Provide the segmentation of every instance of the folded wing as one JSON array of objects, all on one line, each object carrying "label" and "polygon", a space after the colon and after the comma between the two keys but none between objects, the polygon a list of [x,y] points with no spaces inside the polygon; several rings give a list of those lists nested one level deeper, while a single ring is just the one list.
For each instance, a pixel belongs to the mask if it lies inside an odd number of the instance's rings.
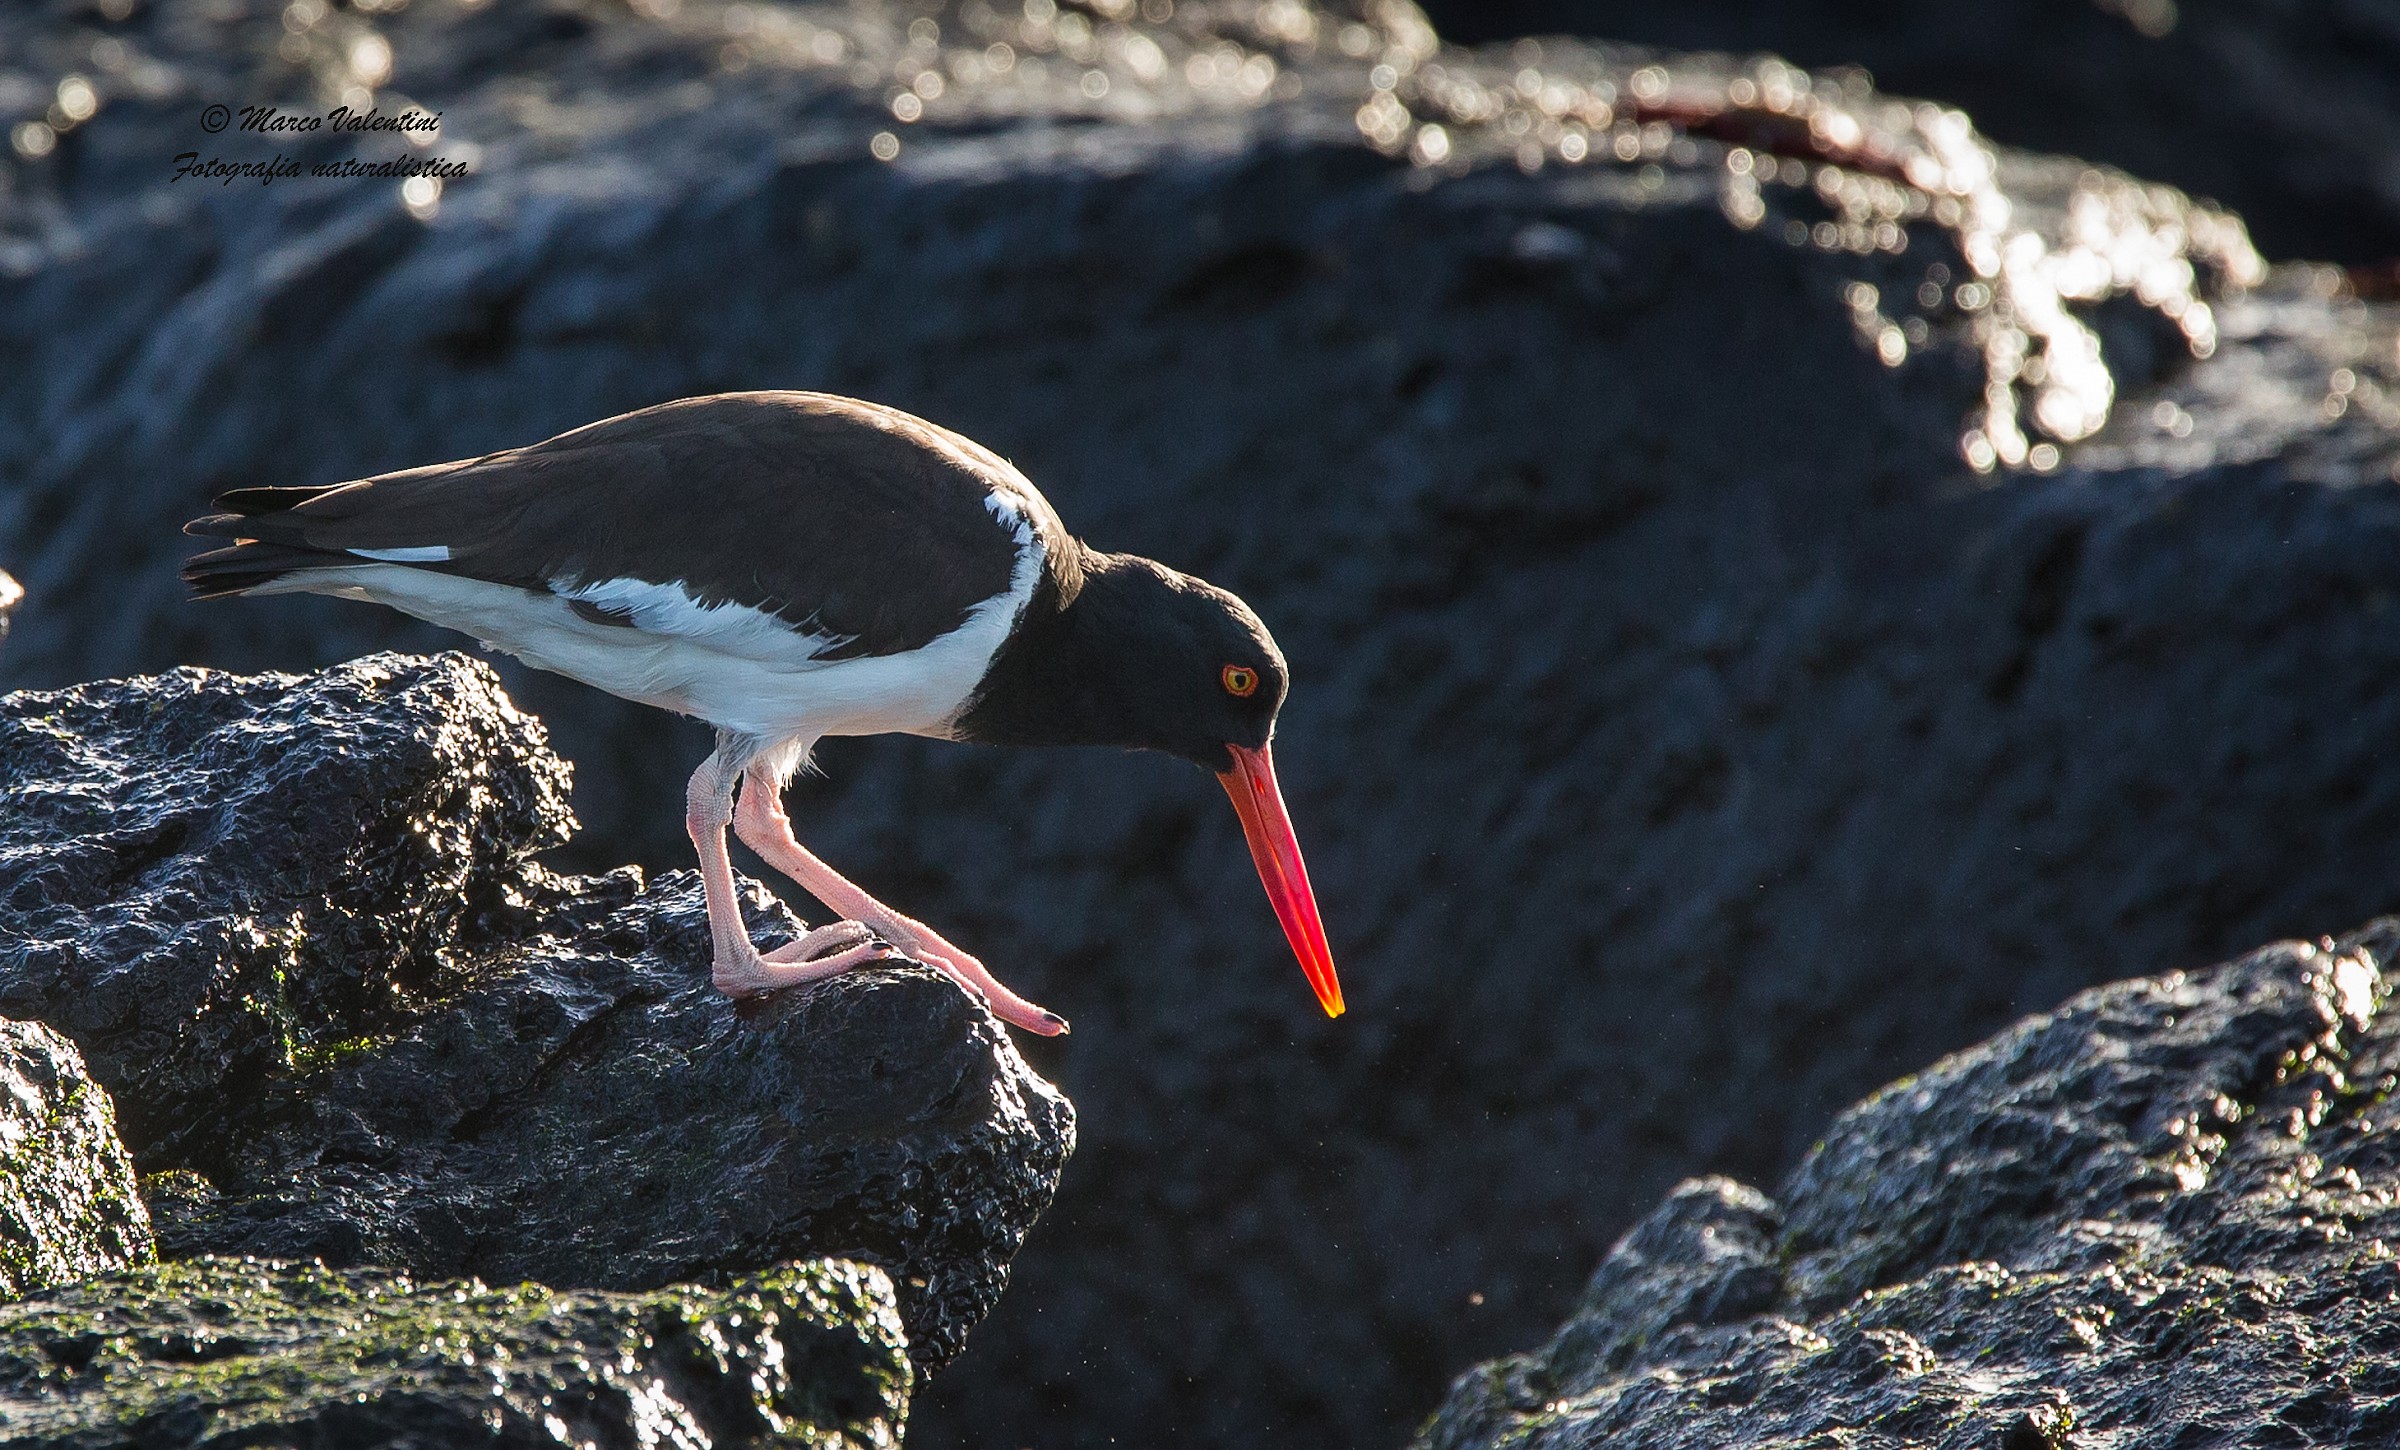
[{"label": "folded wing", "polygon": [[1068,546],[1048,503],[1008,463],[968,440],[897,411],[825,394],[735,393],[670,403],[593,424],[528,447],[323,487],[233,489],[186,532],[235,541],[189,560],[183,574],[199,596],[302,590],[352,594],[358,565],[392,565],[564,598],[585,619],[670,635],[700,629],[723,633],[730,614],[815,638],[815,659],[904,654],[956,629],[979,607],[1011,592],[1029,551]]}]

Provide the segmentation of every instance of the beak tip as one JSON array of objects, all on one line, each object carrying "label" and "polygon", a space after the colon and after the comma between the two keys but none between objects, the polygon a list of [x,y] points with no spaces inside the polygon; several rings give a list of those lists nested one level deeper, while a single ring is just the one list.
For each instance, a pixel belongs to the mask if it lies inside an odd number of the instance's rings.
[{"label": "beak tip", "polygon": [[1229,747],[1235,767],[1218,775],[1239,817],[1260,878],[1296,956],[1329,1019],[1343,1016],[1346,1007],[1295,835],[1292,830],[1266,748]]}]

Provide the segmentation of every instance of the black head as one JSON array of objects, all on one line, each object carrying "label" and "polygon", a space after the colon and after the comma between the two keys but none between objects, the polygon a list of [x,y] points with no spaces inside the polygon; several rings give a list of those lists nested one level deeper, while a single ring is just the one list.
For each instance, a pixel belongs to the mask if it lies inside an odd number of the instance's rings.
[{"label": "black head", "polygon": [[1231,767],[1229,748],[1264,749],[1289,684],[1284,658],[1255,612],[1230,592],[1141,557],[1086,552],[1071,595],[1030,616],[993,666],[981,693],[957,724],[962,737],[1002,744],[1090,744],[1165,751],[1221,773]]},{"label": "black head", "polygon": [[1123,722],[1125,737],[1109,743],[1165,751],[1220,773],[1230,767],[1229,745],[1257,751],[1267,746],[1289,685],[1286,661],[1262,622],[1246,603],[1228,591],[1144,559],[1126,558],[1117,571],[1120,577],[1101,587],[1108,608],[1125,609],[1126,659],[1133,667],[1119,685],[1128,706]]}]

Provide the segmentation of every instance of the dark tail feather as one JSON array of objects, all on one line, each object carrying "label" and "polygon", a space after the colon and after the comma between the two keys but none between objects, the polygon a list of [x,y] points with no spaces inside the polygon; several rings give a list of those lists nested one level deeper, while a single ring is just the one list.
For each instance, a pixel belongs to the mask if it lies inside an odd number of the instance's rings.
[{"label": "dark tail feather", "polygon": [[213,506],[224,513],[241,516],[252,516],[275,513],[299,506],[346,485],[335,484],[304,486],[262,486],[238,488],[223,492],[213,499]]},{"label": "dark tail feather", "polygon": [[290,512],[296,507],[333,491],[336,486],[316,487],[255,487],[234,489],[218,495],[214,501],[220,512],[194,519],[184,526],[185,534],[241,540],[258,539],[304,547],[304,520]]},{"label": "dark tail feather", "polygon": [[239,595],[299,571],[353,565],[359,561],[344,552],[311,546],[302,536],[308,522],[291,511],[346,485],[336,484],[313,486],[267,486],[236,488],[217,495],[213,502],[219,512],[190,521],[183,530],[190,535],[232,540],[233,544],[202,553],[187,560],[180,573],[198,600]]},{"label": "dark tail feather", "polygon": [[[315,568],[339,567],[359,562],[349,556],[280,543],[243,539],[228,547],[212,550],[192,557],[182,566],[181,577],[192,589],[194,598],[203,600],[237,595],[292,573]],[[202,519],[186,529],[195,532],[198,524],[216,522]]]}]

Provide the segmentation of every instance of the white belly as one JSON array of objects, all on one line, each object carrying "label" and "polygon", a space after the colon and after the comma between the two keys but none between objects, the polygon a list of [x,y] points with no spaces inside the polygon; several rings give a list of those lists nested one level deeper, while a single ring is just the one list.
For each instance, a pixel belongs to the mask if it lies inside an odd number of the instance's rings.
[{"label": "white belly", "polygon": [[313,592],[376,602],[474,637],[535,667],[558,673],[618,696],[699,718],[714,726],[768,742],[886,733],[946,736],[1030,596],[1034,570],[1020,569],[1009,591],[974,609],[957,629],[905,654],[828,661],[816,657],[839,641],[797,631],[776,617],[739,605],[701,606],[674,587],[618,579],[576,591],[587,599],[632,611],[635,626],[594,622],[575,613],[566,598],[398,564],[380,563],[299,571],[253,590],[257,593]]}]

